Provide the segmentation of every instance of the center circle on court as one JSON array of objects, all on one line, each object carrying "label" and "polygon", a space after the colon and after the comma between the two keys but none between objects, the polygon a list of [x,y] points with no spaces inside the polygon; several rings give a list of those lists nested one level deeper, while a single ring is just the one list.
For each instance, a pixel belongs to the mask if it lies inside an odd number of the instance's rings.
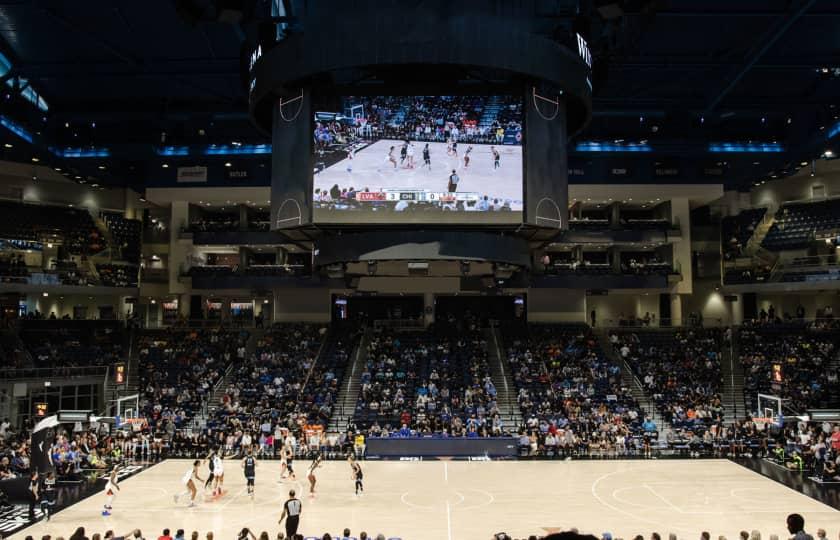
[{"label": "center circle on court", "polygon": [[473,488],[446,489],[440,492],[428,491],[407,491],[401,494],[400,501],[405,505],[413,509],[422,510],[438,510],[447,505],[452,509],[474,509],[489,505],[495,500],[492,494],[484,490]]}]

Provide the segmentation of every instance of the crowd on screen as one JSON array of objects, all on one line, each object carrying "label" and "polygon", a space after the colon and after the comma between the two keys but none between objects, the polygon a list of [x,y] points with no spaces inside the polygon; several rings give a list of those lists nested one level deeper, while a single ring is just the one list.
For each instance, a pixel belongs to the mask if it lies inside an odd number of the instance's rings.
[{"label": "crowd on screen", "polygon": [[[452,140],[467,143],[502,144],[507,133],[519,133],[522,129],[522,100],[514,97],[448,96],[418,96],[411,98],[389,96],[385,97],[361,97],[353,99],[353,117],[345,120],[317,121],[314,136],[317,150],[322,153],[332,145],[345,145],[357,139],[367,140],[384,138],[430,142],[445,142]],[[522,140],[514,137],[517,144]]]}]

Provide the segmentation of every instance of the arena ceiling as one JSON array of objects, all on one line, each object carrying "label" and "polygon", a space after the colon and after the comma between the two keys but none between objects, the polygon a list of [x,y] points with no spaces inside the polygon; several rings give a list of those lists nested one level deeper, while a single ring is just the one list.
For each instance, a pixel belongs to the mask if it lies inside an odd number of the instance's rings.
[{"label": "arena ceiling", "polygon": [[[72,174],[95,177],[103,184],[127,184],[141,189],[155,161],[155,148],[166,145],[255,144],[269,143],[248,120],[245,70],[249,53],[269,26],[269,0],[88,0],[76,3],[59,0],[0,0],[0,50],[10,62],[0,114],[26,129],[35,140],[31,145],[8,129],[0,130],[1,158],[28,161],[33,157]],[[830,144],[826,136],[838,122],[840,93],[840,4],[831,0],[710,0],[703,3],[673,0],[530,0],[534,17],[547,36],[570,31],[586,36],[593,53],[593,119],[569,146],[582,159],[600,159],[604,154],[577,153],[576,144],[587,141],[626,143],[646,141],[657,152],[674,159],[706,150],[710,143],[781,143],[786,151],[772,157],[737,154],[709,158],[744,163],[728,181],[745,188],[763,176],[792,173],[800,163],[820,156]],[[111,149],[102,159],[75,159],[54,149]],[[27,84],[48,104],[48,111],[41,111],[17,96]],[[290,13],[302,8],[304,0],[284,0]]]}]

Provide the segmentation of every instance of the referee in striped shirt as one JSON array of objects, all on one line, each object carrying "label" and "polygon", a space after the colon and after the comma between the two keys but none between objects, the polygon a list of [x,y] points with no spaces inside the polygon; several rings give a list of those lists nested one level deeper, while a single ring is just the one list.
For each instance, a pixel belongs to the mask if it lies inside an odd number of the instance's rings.
[{"label": "referee in striped shirt", "polygon": [[293,538],[297,533],[302,506],[301,501],[295,497],[295,490],[290,490],[289,495],[289,499],[285,502],[283,512],[278,523],[279,524],[283,523],[284,518],[288,517],[285,527],[287,538]]}]

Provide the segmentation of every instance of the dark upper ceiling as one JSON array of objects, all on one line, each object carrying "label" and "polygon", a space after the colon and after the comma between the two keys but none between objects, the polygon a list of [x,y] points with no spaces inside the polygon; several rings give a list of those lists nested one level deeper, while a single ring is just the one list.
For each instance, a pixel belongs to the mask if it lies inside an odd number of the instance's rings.
[{"label": "dark upper ceiling", "polygon": [[[27,160],[38,154],[42,161],[109,182],[142,186],[150,166],[159,167],[154,151],[157,146],[269,142],[253,128],[247,116],[247,94],[242,69],[270,14],[270,0],[83,0],[0,0],[0,49],[12,62],[11,76],[24,76],[51,106],[47,114],[32,110],[13,96],[0,102],[0,112],[26,126],[38,139],[33,149],[2,128],[0,142],[12,144],[0,157]],[[594,118],[577,140],[646,140],[657,151],[677,158],[717,141],[779,141],[790,151],[735,179],[746,183],[822,153],[825,129],[837,122],[840,94],[840,30],[840,3],[832,0],[705,0],[530,0],[546,34],[572,29],[587,37],[594,56]],[[122,147],[108,159],[105,171],[102,163],[56,158],[46,147]],[[305,0],[284,0],[290,11],[304,7]],[[753,163],[753,156],[724,156]]]}]

